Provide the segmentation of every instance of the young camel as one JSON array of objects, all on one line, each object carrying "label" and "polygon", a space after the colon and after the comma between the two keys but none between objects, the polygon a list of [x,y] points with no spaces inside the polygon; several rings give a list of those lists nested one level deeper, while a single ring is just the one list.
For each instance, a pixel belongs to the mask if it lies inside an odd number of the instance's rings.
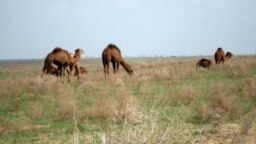
[{"label": "young camel", "polygon": [[77,77],[79,81],[81,72],[79,61],[81,59],[81,55],[83,52],[83,50],[81,49],[76,49],[75,51],[75,55],[73,56],[71,56],[71,60],[69,61],[71,61],[70,66],[70,72],[71,74],[74,67],[75,69],[77,74],[74,76],[78,76]]},{"label": "young camel", "polygon": [[[86,68],[84,67],[80,67],[81,74],[87,73],[88,72]],[[78,74],[77,70],[76,72],[75,70],[74,76],[77,76]]]},{"label": "young camel", "polygon": [[110,44],[103,50],[102,55],[102,59],[104,70],[105,78],[107,74],[108,76],[109,74],[109,62],[111,62],[113,66],[114,74],[118,72],[119,70],[119,65],[120,63],[130,76],[133,74],[133,71],[130,65],[126,63],[122,57],[120,49],[115,45],[114,44]]}]

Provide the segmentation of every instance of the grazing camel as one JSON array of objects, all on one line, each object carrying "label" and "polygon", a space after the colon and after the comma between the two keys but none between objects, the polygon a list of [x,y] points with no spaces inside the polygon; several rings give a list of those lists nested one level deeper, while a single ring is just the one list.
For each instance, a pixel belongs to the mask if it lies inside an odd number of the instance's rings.
[{"label": "grazing camel", "polygon": [[225,54],[222,48],[219,47],[215,53],[214,57],[215,59],[216,64],[220,64],[222,61],[222,64],[224,64],[225,56]]},{"label": "grazing camel", "polygon": [[102,55],[102,59],[104,70],[105,78],[108,73],[109,75],[109,62],[111,62],[113,66],[114,74],[118,72],[119,70],[119,65],[120,63],[130,76],[133,74],[133,71],[130,65],[125,62],[121,54],[121,52],[119,48],[115,45],[114,44],[110,44],[103,50]]},{"label": "grazing camel", "polygon": [[209,69],[212,63],[210,60],[206,59],[202,59],[198,61],[196,65],[197,69],[200,67],[201,67]]},{"label": "grazing camel", "polygon": [[227,52],[225,57],[228,59],[229,59],[234,56],[233,55],[231,52]]}]

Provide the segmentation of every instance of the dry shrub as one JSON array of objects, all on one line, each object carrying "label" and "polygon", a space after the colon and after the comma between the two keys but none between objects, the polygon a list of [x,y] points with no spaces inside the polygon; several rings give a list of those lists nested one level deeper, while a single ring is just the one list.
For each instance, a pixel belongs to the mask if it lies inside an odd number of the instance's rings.
[{"label": "dry shrub", "polygon": [[8,99],[12,98],[10,99],[12,99],[20,96],[23,90],[22,91],[22,86],[24,85],[20,85],[19,82],[18,82],[15,80],[5,80],[1,81],[0,85],[1,89],[0,93],[0,97],[2,101]]},{"label": "dry shrub", "polygon": [[245,77],[253,66],[254,64],[255,66],[255,60],[247,57],[242,57],[244,58],[237,57],[239,58],[231,59],[232,60],[227,62],[229,63],[225,63],[224,68],[224,70],[226,70],[229,77],[234,78],[238,78]]},{"label": "dry shrub", "polygon": [[178,105],[188,105],[192,103],[195,99],[198,94],[198,93],[194,88],[194,87],[190,85],[185,85],[187,86],[184,86],[177,90],[177,92],[173,93],[172,93],[166,97],[163,98],[163,103],[165,103],[170,104],[175,106]]},{"label": "dry shrub", "polygon": [[186,105],[190,104],[195,98],[197,94],[197,91],[191,86],[185,86],[187,87],[183,87],[180,92],[179,96],[180,102]]},{"label": "dry shrub", "polygon": [[[111,143],[115,144],[122,143],[160,143],[164,144],[175,143],[187,143],[195,141],[194,137],[189,129],[191,129],[191,125],[185,123],[179,119],[179,116],[177,116],[177,113],[173,112],[173,114],[167,116],[168,121],[162,122],[160,122],[160,110],[156,109],[155,109],[153,105],[150,110],[146,110],[141,113],[140,114],[140,115],[143,119],[143,123],[136,124],[136,125],[129,123],[124,123],[121,130],[122,131],[118,130],[114,127],[107,133],[106,137],[107,143]],[[201,138],[199,135],[196,139],[201,141]]]},{"label": "dry shrub", "polygon": [[226,97],[223,85],[221,84],[219,85],[217,85],[217,86],[211,97],[211,105],[213,109],[215,109],[219,108],[225,111],[231,111],[233,107],[233,105],[232,101],[229,101],[231,100],[227,98],[229,97]]},{"label": "dry shrub", "polygon": [[74,116],[79,114],[78,112],[76,98],[74,92],[69,86],[70,85],[62,85],[62,87],[58,87],[57,101],[58,105],[58,109],[59,113],[57,119],[60,120],[72,120]]},{"label": "dry shrub", "polygon": [[244,115],[243,116],[241,119],[240,129],[241,133],[246,134],[248,134],[249,131],[252,127],[254,121],[256,117],[256,108],[248,112]]},{"label": "dry shrub", "polygon": [[251,79],[247,81],[244,86],[243,91],[244,89],[244,94],[249,100],[256,101],[256,80],[255,79]]},{"label": "dry shrub", "polygon": [[136,103],[136,101],[130,93],[126,86],[122,77],[118,75],[114,75],[116,76],[111,76],[106,79],[109,81],[102,86],[98,88],[98,91],[94,97],[95,97],[94,102],[90,107],[86,109],[85,116],[87,118],[92,119],[96,118],[97,119],[104,119],[102,120],[110,119],[114,120],[116,122],[124,122],[135,123],[139,121],[137,115],[138,109]]},{"label": "dry shrub", "polygon": [[112,108],[114,104],[110,97],[102,97],[102,99],[100,101],[96,102],[94,106],[93,106],[87,110],[86,115],[86,117],[90,119],[91,118],[101,119],[103,120],[111,118],[114,116],[113,109],[114,108]]},{"label": "dry shrub", "polygon": [[225,92],[222,84],[218,84],[220,85],[217,85],[212,94],[210,94],[209,99],[204,102],[201,102],[196,108],[196,119],[200,121],[198,122],[208,123],[212,123],[218,122],[218,123],[228,118],[231,119],[234,117],[235,117],[241,113],[239,110],[239,101],[236,95],[228,95],[229,93]]},{"label": "dry shrub", "polygon": [[207,122],[209,118],[209,114],[211,113],[211,108],[208,106],[209,105],[204,102],[201,102],[197,108],[196,113],[197,111],[197,117],[199,120],[200,121],[204,123],[206,123]]},{"label": "dry shrub", "polygon": [[33,119],[37,119],[43,116],[44,116],[44,104],[43,106],[42,102],[36,101],[31,104],[29,105],[28,106],[30,110],[28,111],[28,115]]},{"label": "dry shrub", "polygon": [[[137,104],[135,103],[137,103],[135,99],[130,93],[127,88],[122,81],[122,86],[121,84],[117,89],[116,95],[117,93],[116,105],[114,111],[114,112],[116,116],[115,120],[120,121],[120,120],[123,121],[130,123],[137,123],[141,122],[141,118],[139,117],[140,111]],[[123,80],[119,80],[121,81]]]}]

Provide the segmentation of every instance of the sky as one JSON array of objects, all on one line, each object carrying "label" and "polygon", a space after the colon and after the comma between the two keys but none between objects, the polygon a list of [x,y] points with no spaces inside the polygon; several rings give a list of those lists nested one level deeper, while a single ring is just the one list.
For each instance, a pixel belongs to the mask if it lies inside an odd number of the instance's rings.
[{"label": "sky", "polygon": [[94,57],[101,57],[102,50],[110,43],[116,44],[121,49],[123,57],[162,56],[196,56],[213,55],[218,47],[222,47],[225,52],[229,51],[236,55],[256,54],[256,0],[0,0],[0,59],[39,59],[43,58],[56,47],[61,47],[73,53],[76,48],[83,48],[84,52],[83,58]]}]

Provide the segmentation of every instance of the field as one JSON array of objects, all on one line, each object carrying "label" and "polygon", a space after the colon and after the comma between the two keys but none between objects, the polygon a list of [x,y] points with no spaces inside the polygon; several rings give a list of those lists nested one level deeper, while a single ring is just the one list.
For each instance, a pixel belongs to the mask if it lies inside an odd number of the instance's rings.
[{"label": "field", "polygon": [[199,57],[141,58],[125,58],[127,62],[134,68],[134,75],[130,77],[122,67],[117,75],[112,73],[105,80],[101,59],[83,59],[80,64],[88,69],[88,73],[81,76],[79,82],[74,76],[68,84],[66,78],[63,83],[55,77],[49,75],[42,78],[40,77],[43,64],[43,60],[13,61],[0,61],[0,143],[107,143],[112,144],[127,143],[145,144],[167,143],[203,143],[256,143],[256,56],[236,56],[218,67],[214,64],[210,70],[201,68],[197,70],[195,66]]}]

